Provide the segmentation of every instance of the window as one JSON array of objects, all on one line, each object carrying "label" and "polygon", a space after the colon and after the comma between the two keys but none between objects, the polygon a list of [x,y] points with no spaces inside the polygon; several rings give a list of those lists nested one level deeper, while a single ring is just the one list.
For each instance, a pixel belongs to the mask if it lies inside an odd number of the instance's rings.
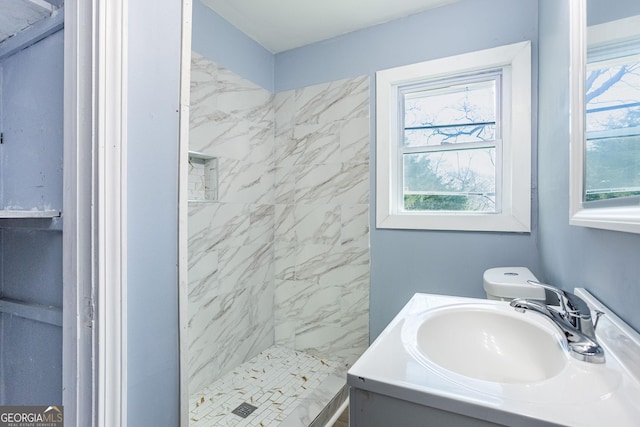
[{"label": "window", "polygon": [[640,33],[640,16],[635,16],[584,28],[586,10],[584,2],[572,3],[571,22],[572,45],[571,66],[571,177],[570,198],[571,202],[570,223],[574,225],[636,233],[640,233]]},{"label": "window", "polygon": [[616,43],[588,51],[585,87],[586,114],[585,119],[585,179],[583,200],[588,206],[591,201],[594,206],[603,205],[597,201],[616,199],[616,204],[632,201],[637,202],[640,198],[640,39],[633,42]]},{"label": "window", "polygon": [[431,85],[408,86],[399,88],[402,128],[399,147],[403,173],[399,204],[399,211],[411,212],[453,211],[496,212],[496,152],[499,148],[500,127],[496,92],[500,85],[500,73],[492,73],[488,75],[474,75],[437,82]]},{"label": "window", "polygon": [[377,120],[377,227],[384,228],[499,231],[525,232],[530,230],[531,117],[530,42],[511,45],[377,72],[376,116]]}]

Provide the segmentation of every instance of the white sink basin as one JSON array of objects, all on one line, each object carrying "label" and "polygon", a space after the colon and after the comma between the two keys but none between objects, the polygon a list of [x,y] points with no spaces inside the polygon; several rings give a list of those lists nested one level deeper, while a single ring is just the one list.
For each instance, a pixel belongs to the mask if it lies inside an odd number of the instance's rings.
[{"label": "white sink basin", "polygon": [[596,335],[607,354],[605,363],[597,364],[580,361],[570,355],[563,333],[549,320],[540,314],[531,312],[518,313],[505,302],[439,295],[415,294],[347,373],[348,384],[364,398],[385,396],[393,399],[393,408],[397,411],[398,400],[421,408],[425,417],[433,416],[433,409],[482,420],[495,425],[598,427],[604,426],[637,427],[640,419],[640,336],[608,309],[584,290],[577,289],[576,293],[588,303],[592,309],[606,312],[598,324]]},{"label": "white sink basin", "polygon": [[414,335],[415,349],[420,359],[427,363],[432,363],[448,370],[465,376],[487,381],[502,383],[534,383],[554,377],[564,369],[568,361],[566,347],[561,332],[541,316],[526,316],[509,307],[486,306],[470,304],[460,304],[447,306],[430,311],[409,334]]}]

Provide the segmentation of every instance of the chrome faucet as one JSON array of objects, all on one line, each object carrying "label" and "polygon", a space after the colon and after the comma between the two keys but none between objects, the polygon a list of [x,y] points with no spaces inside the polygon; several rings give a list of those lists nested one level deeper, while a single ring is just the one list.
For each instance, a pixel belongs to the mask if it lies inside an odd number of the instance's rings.
[{"label": "chrome faucet", "polygon": [[604,349],[598,344],[595,334],[595,330],[600,316],[605,313],[597,311],[595,325],[592,321],[591,311],[585,301],[576,295],[544,283],[528,280],[529,284],[541,287],[555,295],[559,301],[559,308],[539,301],[518,298],[511,301],[510,305],[520,312],[530,310],[546,316],[552,320],[564,333],[568,343],[571,355],[579,360],[592,363],[605,363]]}]

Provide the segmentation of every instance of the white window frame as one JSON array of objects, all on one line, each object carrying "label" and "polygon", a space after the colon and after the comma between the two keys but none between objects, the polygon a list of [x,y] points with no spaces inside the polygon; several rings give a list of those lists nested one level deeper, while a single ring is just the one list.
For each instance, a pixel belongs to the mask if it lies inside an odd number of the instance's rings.
[{"label": "white window frame", "polygon": [[[571,71],[571,116],[570,187],[570,224],[580,226],[634,233],[640,233],[640,205],[629,205],[621,198],[618,206],[604,206],[590,207],[583,202],[584,186],[585,134],[585,103],[584,85],[586,64],[587,35],[586,20],[586,1],[579,0],[570,3],[571,47],[570,67]],[[594,45],[611,43],[613,39],[623,39],[637,32],[640,19],[633,17],[588,28],[590,42]],[[610,203],[615,204],[616,199],[612,199]]]},{"label": "white window frame", "polygon": [[[519,232],[530,232],[531,202],[531,41],[503,46],[376,72],[376,228],[403,229]],[[448,78],[502,68],[502,94],[501,99],[502,119],[502,157],[497,146],[496,151],[497,160],[496,198],[501,200],[498,211],[493,213],[461,211],[457,212],[445,211],[411,212],[403,211],[399,203],[401,172],[399,168],[400,143],[399,91],[401,87],[427,81]]]}]

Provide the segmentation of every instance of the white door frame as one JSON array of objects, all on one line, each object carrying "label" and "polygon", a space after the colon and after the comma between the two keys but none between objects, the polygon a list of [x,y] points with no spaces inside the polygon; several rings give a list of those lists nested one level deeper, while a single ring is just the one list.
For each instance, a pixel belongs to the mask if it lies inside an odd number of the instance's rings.
[{"label": "white door frame", "polygon": [[126,225],[127,61],[127,13],[126,0],[78,0],[65,6],[64,176],[63,247],[64,300],[63,315],[63,399],[67,426],[126,426],[127,413],[126,338]]},{"label": "white door frame", "polygon": [[67,2],[64,12],[64,145],[63,238],[63,404],[65,408],[65,420],[68,426],[95,426],[95,408],[94,362],[95,342],[94,317],[95,309],[94,298],[95,280],[93,266],[96,259],[93,246],[95,239],[93,228],[95,221],[93,207],[94,162],[93,121],[92,115],[85,115],[82,111],[93,111],[92,64],[93,44],[92,27],[84,24],[93,22],[94,6],[90,1]]},{"label": "white door frame", "polygon": [[179,287],[178,291],[179,313],[179,382],[180,390],[179,394],[180,404],[180,427],[189,427],[188,349],[188,167],[190,100],[191,40],[192,28],[192,0],[182,0],[182,26],[180,100],[179,173],[179,183],[178,192],[179,200],[178,223],[178,273]]},{"label": "white door frame", "polygon": [[127,135],[128,19],[127,0],[100,0],[97,12],[96,28],[94,32],[96,50],[93,73],[94,77],[95,136],[97,145],[96,168],[97,183],[94,189],[96,193],[97,241],[97,314],[97,410],[99,427],[126,426],[127,422],[127,224]]}]

